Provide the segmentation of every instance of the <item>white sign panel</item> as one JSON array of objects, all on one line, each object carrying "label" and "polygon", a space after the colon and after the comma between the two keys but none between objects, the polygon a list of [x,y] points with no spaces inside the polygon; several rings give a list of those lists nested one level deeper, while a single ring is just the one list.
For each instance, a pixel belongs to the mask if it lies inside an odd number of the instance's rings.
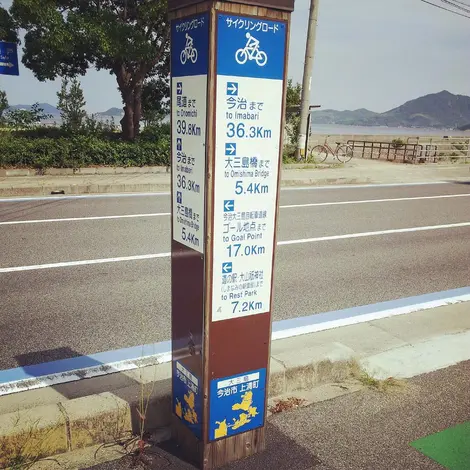
[{"label": "white sign panel", "polygon": [[178,242],[201,253],[204,253],[204,224],[206,157],[206,103],[208,60],[208,15],[205,14],[172,22],[172,55],[171,59],[172,73],[171,84],[172,156],[173,239]]},{"label": "white sign panel", "polygon": [[284,23],[227,15],[218,15],[218,26],[215,184],[212,322],[263,313],[270,311],[278,171],[280,147],[286,28]]}]

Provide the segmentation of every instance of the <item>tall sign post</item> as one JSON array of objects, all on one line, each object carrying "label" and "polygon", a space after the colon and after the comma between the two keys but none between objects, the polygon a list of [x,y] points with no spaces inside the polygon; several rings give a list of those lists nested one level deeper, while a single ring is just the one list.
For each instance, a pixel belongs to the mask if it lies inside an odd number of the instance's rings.
[{"label": "tall sign post", "polygon": [[185,455],[203,469],[213,469],[265,449],[266,406],[268,393],[273,271],[285,102],[285,86],[290,17],[295,0],[244,0],[239,3],[190,0],[169,0],[171,29],[172,213],[172,381],[173,435]]}]

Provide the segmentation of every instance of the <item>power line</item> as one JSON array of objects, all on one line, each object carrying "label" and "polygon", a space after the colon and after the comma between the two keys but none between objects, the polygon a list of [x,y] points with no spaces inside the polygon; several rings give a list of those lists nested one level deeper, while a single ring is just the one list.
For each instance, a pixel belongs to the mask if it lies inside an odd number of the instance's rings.
[{"label": "power line", "polygon": [[470,9],[456,4],[452,1],[448,0],[441,0],[442,2],[451,6],[455,8],[457,8],[465,12],[466,13],[470,13]]},{"label": "power line", "polygon": [[470,16],[465,15],[454,11],[452,10],[439,5],[437,5],[433,3],[426,0],[420,0],[420,1],[433,6],[440,9],[444,10],[459,16],[465,17],[470,19]]},{"label": "power line", "polygon": [[470,7],[470,4],[468,3],[463,2],[458,0],[452,0],[455,2],[453,3],[458,3],[462,5],[464,5]]}]

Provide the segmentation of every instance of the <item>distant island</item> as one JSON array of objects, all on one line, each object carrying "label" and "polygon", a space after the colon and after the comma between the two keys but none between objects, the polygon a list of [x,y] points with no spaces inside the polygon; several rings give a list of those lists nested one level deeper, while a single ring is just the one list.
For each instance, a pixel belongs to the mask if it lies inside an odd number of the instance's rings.
[{"label": "distant island", "polygon": [[[53,106],[47,103],[38,103],[39,108],[42,108],[45,114],[51,115],[54,119],[60,119],[60,110]],[[102,118],[109,117],[120,117],[124,114],[122,108],[112,107],[106,111],[95,113],[95,116],[102,117]],[[31,110],[32,105],[26,105],[21,104],[17,105],[13,105],[9,107],[9,109],[18,110],[18,109],[23,110]]]},{"label": "distant island", "polygon": [[466,130],[470,128],[470,96],[455,95],[445,90],[439,93],[431,94],[409,101],[398,107],[383,113],[377,113],[363,108],[351,111],[322,110],[312,113],[312,124],[326,124],[368,126],[405,127],[450,129]]},{"label": "distant island", "polygon": [[[456,95],[444,90],[438,93],[426,95],[407,102],[400,106],[383,113],[377,113],[363,108],[355,110],[338,111],[329,109],[312,112],[312,124],[349,125],[371,127],[379,126],[392,127],[424,128],[470,130],[470,96]],[[121,117],[123,113],[122,108],[113,107],[105,111],[94,114],[101,120],[109,118]],[[53,116],[53,119],[60,120],[60,111],[56,108],[47,103],[38,103],[44,112]],[[31,105],[13,105],[10,109],[31,109]]]}]

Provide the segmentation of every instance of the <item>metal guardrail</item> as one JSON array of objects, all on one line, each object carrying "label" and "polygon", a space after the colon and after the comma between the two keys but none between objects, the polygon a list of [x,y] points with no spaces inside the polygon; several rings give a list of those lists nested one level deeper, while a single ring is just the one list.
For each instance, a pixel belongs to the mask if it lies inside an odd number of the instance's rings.
[{"label": "metal guardrail", "polygon": [[424,137],[409,137],[406,142],[400,140],[388,141],[370,141],[351,139],[346,142],[352,147],[355,157],[377,159],[398,160],[417,163],[429,161],[430,162],[448,161],[465,163],[470,162],[470,137],[444,137],[440,138]]},{"label": "metal guardrail", "polygon": [[413,160],[420,154],[422,149],[420,144],[389,142],[366,141],[360,140],[348,140],[347,144],[351,146],[355,157],[376,159],[385,158],[388,160],[395,160],[400,159],[404,161]]},{"label": "metal guardrail", "polygon": [[416,157],[421,161],[427,161],[436,162],[440,161],[463,162],[465,163],[470,162],[470,137],[428,137],[423,137],[418,139],[421,147],[421,151]]}]

